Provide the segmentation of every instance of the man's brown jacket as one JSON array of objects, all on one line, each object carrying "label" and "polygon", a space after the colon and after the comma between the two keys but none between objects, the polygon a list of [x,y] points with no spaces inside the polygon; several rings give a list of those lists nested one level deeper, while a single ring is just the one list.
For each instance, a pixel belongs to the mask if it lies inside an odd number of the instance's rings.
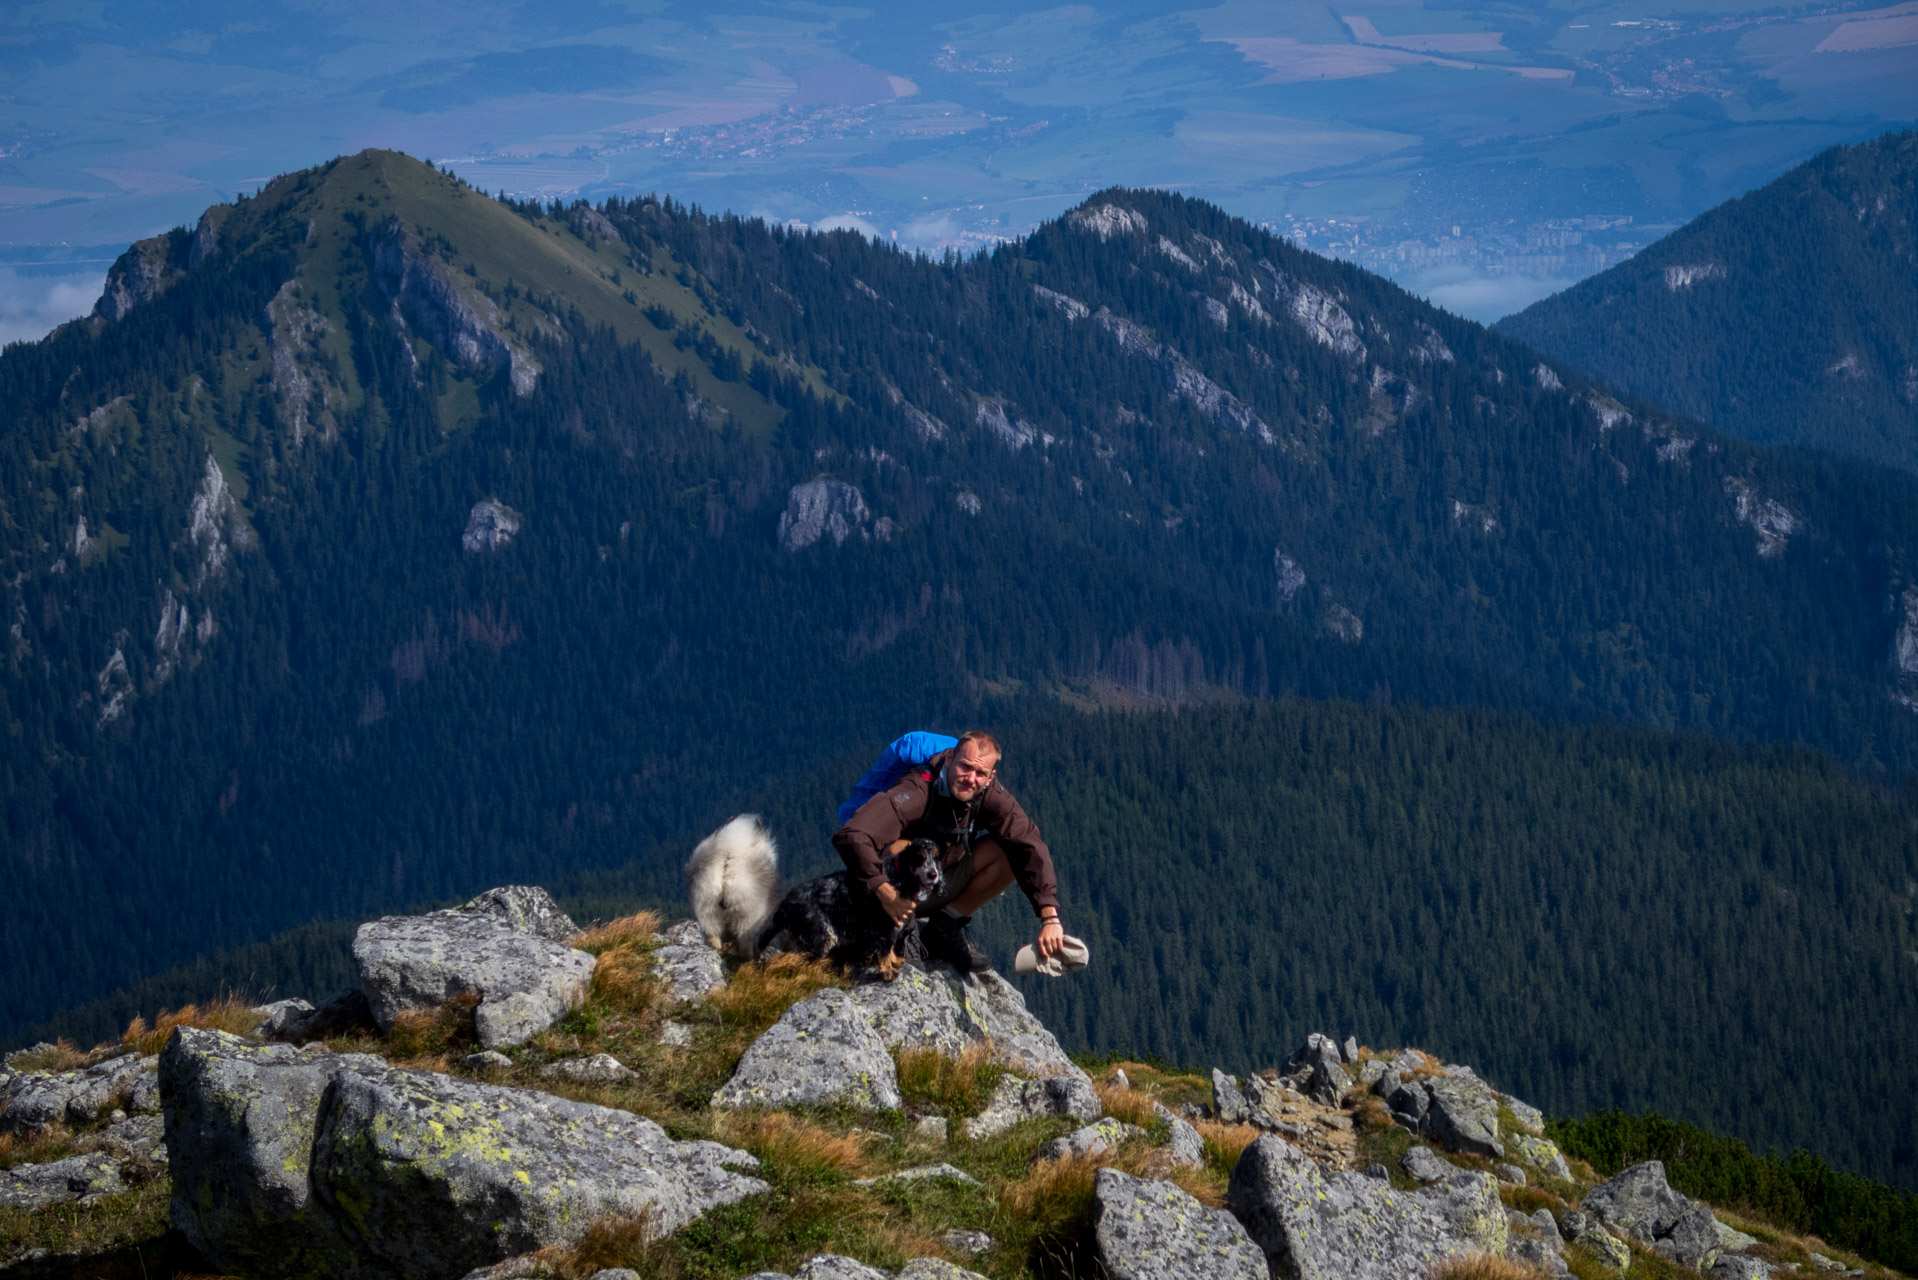
[{"label": "man's brown jacket", "polygon": [[884,881],[883,852],[897,839],[930,839],[942,849],[942,865],[954,866],[979,838],[992,837],[1003,849],[1016,878],[1035,910],[1057,906],[1057,883],[1050,852],[1035,824],[996,779],[971,803],[962,803],[943,793],[938,783],[950,750],[911,770],[893,785],[869,799],[832,838],[855,883],[874,893]]}]

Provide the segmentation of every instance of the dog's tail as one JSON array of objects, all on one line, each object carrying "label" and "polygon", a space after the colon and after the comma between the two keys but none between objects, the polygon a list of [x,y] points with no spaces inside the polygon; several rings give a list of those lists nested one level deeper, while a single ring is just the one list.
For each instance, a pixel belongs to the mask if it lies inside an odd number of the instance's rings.
[{"label": "dog's tail", "polygon": [[687,865],[687,888],[696,920],[710,945],[750,956],[755,953],[759,932],[778,904],[779,886],[776,844],[757,814],[737,816],[696,845]]}]

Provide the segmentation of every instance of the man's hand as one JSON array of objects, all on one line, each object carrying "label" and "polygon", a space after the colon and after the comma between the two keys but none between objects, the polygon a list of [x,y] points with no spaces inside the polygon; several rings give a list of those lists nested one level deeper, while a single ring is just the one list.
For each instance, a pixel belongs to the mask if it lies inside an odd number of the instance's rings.
[{"label": "man's hand", "polygon": [[1054,916],[1043,919],[1036,945],[1037,954],[1042,958],[1049,958],[1059,953],[1063,948],[1065,935],[1059,919]]},{"label": "man's hand", "polygon": [[900,894],[890,882],[879,885],[876,895],[882,908],[895,927],[905,924],[915,910],[915,903],[910,899]]}]

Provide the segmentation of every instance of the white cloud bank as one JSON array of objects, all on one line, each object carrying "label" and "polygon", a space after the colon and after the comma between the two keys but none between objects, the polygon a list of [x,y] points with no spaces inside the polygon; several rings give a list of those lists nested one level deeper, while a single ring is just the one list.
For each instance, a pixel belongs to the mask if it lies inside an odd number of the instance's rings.
[{"label": "white cloud bank", "polygon": [[1574,278],[1541,277],[1525,275],[1484,275],[1467,268],[1439,268],[1402,277],[1399,281],[1406,289],[1453,313],[1481,323],[1489,324],[1577,282]]},{"label": "white cloud bank", "polygon": [[0,345],[42,338],[59,324],[90,312],[103,289],[105,272],[93,271],[63,276],[50,276],[39,272],[27,273],[0,266]]}]

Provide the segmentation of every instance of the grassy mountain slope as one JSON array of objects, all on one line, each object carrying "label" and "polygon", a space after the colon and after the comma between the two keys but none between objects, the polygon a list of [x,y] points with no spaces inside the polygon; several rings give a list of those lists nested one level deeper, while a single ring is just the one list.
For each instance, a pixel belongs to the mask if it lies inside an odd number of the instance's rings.
[{"label": "grassy mountain slope", "polygon": [[[1297,701],[1034,720],[1008,730],[1006,780],[1054,843],[1069,930],[1091,943],[1095,965],[1070,981],[1023,980],[1030,1004],[1075,1049],[1243,1071],[1277,1062],[1315,1029],[1379,1044],[1413,1042],[1485,1070],[1557,1115],[1651,1106],[1772,1149],[1800,1147],[1900,1186],[1918,1185],[1918,1116],[1901,1084],[1905,1045],[1918,1029],[1918,863],[1911,840],[1918,809],[1808,753],[1610,727],[1571,729],[1477,711],[1386,709]],[[87,1043],[116,1034],[132,1017],[237,990],[323,996],[348,982],[350,929],[304,930],[275,947],[251,947],[37,1030]],[[846,762],[745,798],[773,824],[795,878],[837,866],[824,843],[839,787],[857,764]],[[657,858],[552,882],[580,918],[608,917],[644,901],[683,914],[673,864]],[[1029,910],[1014,896],[981,915],[980,932],[1002,964],[1033,930]],[[1846,1044],[1846,1088],[1832,1090],[1828,1062],[1805,1045]],[[1724,1088],[1727,1059],[1736,1058],[1739,1089]]]},{"label": "grassy mountain slope", "polygon": [[1886,659],[1911,622],[1884,607],[1910,583],[1918,520],[1909,482],[1707,436],[1606,396],[1515,343],[1418,303],[1384,280],[1305,254],[1203,205],[1156,193],[1108,193],[1023,243],[964,263],[915,261],[847,233],[797,235],[648,200],[566,210],[499,205],[404,157],[370,153],[295,176],[121,260],[100,317],[0,355],[0,544],[11,633],[1,682],[7,874],[0,1026],[18,1027],[207,953],[297,926],[650,858],[667,884],[682,843],[774,779],[864,755],[908,725],[1019,721],[1060,706],[1182,705],[1288,695],[1494,707],[1813,744],[1868,772],[1918,761],[1910,675]]},{"label": "grassy mountain slope", "polygon": [[1498,330],[1662,405],[1749,440],[1811,447],[1918,470],[1918,133],[1904,131],[1823,153],[1764,187],[1712,210],[1628,260],[1498,323]]}]

